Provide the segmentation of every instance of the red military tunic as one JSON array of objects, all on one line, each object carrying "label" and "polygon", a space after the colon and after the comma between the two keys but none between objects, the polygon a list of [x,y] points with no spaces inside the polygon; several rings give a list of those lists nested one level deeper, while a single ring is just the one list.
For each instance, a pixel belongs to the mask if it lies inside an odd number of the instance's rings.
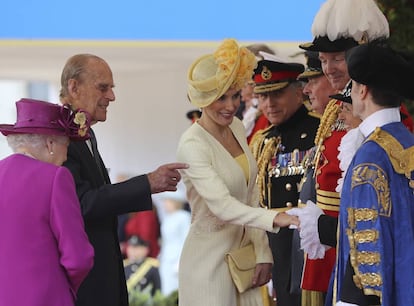
[{"label": "red military tunic", "polygon": [[250,145],[251,140],[256,133],[257,131],[266,129],[269,125],[270,125],[268,120],[264,114],[263,113],[259,113],[261,114],[256,118],[255,124],[251,133],[250,134],[247,138],[247,141]]},{"label": "red military tunic", "polygon": [[[341,177],[341,171],[339,167],[338,153],[338,149],[341,139],[346,133],[343,123],[338,121],[337,116],[340,102],[336,100],[331,100],[328,105],[323,115],[315,142],[317,149],[315,157],[315,183],[317,205],[328,215],[338,217],[339,209],[339,193],[335,191],[338,179]],[[323,259],[308,259],[306,255],[303,271],[301,287],[306,290],[326,292],[328,288],[330,278],[335,261],[336,253],[335,247],[327,250]]]}]

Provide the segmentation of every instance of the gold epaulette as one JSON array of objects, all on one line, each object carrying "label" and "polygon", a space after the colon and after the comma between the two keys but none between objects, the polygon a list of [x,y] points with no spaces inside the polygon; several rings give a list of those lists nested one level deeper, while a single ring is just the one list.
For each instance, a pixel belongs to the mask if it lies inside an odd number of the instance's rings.
[{"label": "gold epaulette", "polygon": [[387,132],[378,127],[373,132],[366,141],[372,140],[382,147],[388,156],[392,164],[395,171],[400,174],[404,174],[409,181],[410,187],[414,189],[414,181],[411,177],[411,174],[414,170],[414,146],[404,149],[400,142],[397,139]]},{"label": "gold epaulette", "polygon": [[261,150],[262,145],[264,142],[265,137],[266,139],[267,132],[273,127],[272,125],[264,129],[259,130],[255,133],[250,142],[249,146],[253,155],[256,160],[258,160]]}]

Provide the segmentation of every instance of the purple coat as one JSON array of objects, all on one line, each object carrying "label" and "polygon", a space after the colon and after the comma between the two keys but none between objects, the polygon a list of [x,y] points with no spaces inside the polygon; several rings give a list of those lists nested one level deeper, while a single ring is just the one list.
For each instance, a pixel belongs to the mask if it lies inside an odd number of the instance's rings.
[{"label": "purple coat", "polygon": [[14,154],[0,161],[0,305],[51,306],[73,306],[78,288],[93,265],[94,252],[85,232],[79,204],[72,175],[65,167],[60,167],[19,154]]}]

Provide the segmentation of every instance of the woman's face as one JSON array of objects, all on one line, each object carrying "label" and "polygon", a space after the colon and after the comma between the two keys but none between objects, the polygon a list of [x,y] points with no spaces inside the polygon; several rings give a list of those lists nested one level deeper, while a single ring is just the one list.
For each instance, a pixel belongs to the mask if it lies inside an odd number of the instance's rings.
[{"label": "woman's face", "polygon": [[64,136],[56,136],[51,138],[52,143],[51,144],[51,151],[54,154],[50,154],[50,162],[55,165],[60,166],[67,160],[67,149],[69,145],[70,142],[68,137]]},{"label": "woman's face", "polygon": [[203,116],[205,116],[207,120],[211,121],[218,125],[223,126],[227,126],[231,124],[233,120],[235,114],[240,104],[240,90],[229,89],[226,93],[217,100],[209,105],[203,109]]},{"label": "woman's face", "polygon": [[362,120],[358,118],[353,115],[353,108],[352,104],[342,102],[340,109],[340,113],[338,115],[338,119],[342,120],[344,122],[346,130],[348,131],[351,129],[358,127]]}]

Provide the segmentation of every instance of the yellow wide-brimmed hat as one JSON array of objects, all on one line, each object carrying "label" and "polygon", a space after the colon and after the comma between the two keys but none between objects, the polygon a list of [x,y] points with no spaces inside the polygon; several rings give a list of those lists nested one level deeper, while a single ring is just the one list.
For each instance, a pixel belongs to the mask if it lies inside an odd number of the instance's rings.
[{"label": "yellow wide-brimmed hat", "polygon": [[200,57],[192,64],[188,72],[188,96],[192,104],[198,107],[205,107],[217,100],[227,92],[230,88],[238,90],[242,88],[248,81],[252,79],[253,72],[257,64],[254,54],[244,47],[240,47],[234,39],[226,39],[213,54],[208,54]]}]

